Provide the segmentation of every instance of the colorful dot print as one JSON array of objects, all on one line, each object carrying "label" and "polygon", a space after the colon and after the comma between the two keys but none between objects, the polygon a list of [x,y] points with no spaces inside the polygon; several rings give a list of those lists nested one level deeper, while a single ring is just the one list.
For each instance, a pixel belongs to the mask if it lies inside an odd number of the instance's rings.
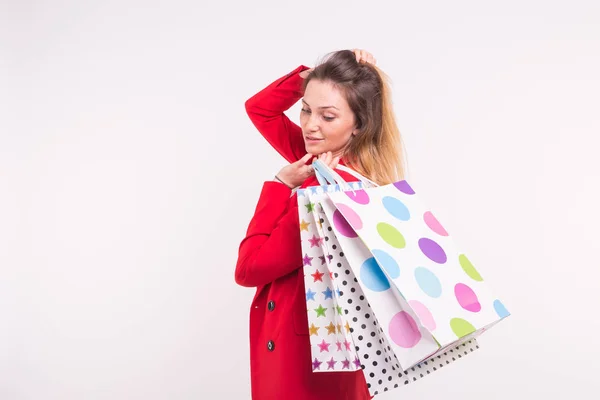
[{"label": "colorful dot print", "polygon": [[421,333],[414,319],[406,312],[402,311],[394,316],[390,322],[389,331],[390,338],[398,345],[405,348],[412,348],[418,343],[421,338]]},{"label": "colorful dot print", "polygon": [[[335,226],[342,236],[351,237],[344,233],[354,230],[352,240],[363,242],[371,256],[366,256],[357,267],[359,282],[375,311],[389,301],[391,292],[405,309],[389,315],[380,324],[387,327],[391,342],[401,348],[411,348],[414,354],[432,349],[427,343],[434,343],[437,349],[451,348],[458,341],[483,331],[510,314],[504,305],[494,296],[478,271],[466,255],[458,249],[453,237],[432,212],[422,203],[417,194],[407,181],[403,180],[392,184],[364,189],[351,195],[346,192],[327,193],[327,197],[334,208],[332,212]],[[401,349],[396,349],[397,354],[403,354]],[[407,362],[408,358],[402,358],[401,362]],[[344,219],[350,227],[344,226]]]},{"label": "colorful dot print", "polygon": [[391,225],[382,221],[381,223],[377,224],[377,230],[381,238],[388,244],[393,247],[398,248],[404,248],[406,243],[404,238],[402,234],[398,230],[398,229]]}]

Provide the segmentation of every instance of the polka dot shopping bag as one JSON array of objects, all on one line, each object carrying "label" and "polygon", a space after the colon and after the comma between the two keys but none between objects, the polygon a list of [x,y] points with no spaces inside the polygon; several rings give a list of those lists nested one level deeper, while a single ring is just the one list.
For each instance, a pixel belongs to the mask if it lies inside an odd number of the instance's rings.
[{"label": "polka dot shopping bag", "polygon": [[375,315],[403,372],[431,357],[437,356],[472,339],[510,315],[500,300],[495,297],[484,280],[465,253],[458,250],[452,238],[430,210],[425,207],[406,180],[379,187],[350,169],[344,169],[361,179],[364,185],[360,188],[353,188],[336,173],[318,160],[314,164],[318,177],[342,185],[342,190],[327,193],[320,205],[335,234],[351,270]]}]

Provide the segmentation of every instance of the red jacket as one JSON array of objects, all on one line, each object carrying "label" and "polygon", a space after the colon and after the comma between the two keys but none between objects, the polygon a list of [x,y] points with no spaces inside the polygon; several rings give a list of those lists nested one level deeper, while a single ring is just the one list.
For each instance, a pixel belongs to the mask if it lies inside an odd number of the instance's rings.
[{"label": "red jacket", "polygon": [[[306,400],[310,399],[345,400],[362,400],[370,398],[362,370],[354,372],[312,372],[304,281],[303,276],[299,221],[296,194],[281,183],[270,181],[264,183],[254,215],[249,225],[246,237],[241,241],[235,273],[235,282],[241,286],[257,288],[250,309],[250,355],[252,400]],[[278,79],[246,101],[245,107],[252,122],[269,143],[290,163],[296,161],[306,154],[301,128],[290,120],[284,113],[302,97],[300,72],[309,68],[302,65]],[[302,187],[318,185],[316,178],[312,177],[305,181]],[[347,180],[352,181],[357,180],[343,171],[336,171]]]}]

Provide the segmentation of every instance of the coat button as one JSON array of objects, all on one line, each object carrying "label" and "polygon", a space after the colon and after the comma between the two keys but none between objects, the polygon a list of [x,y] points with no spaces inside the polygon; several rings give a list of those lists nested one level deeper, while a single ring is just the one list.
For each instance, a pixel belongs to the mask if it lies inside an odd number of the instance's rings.
[{"label": "coat button", "polygon": [[267,347],[269,351],[273,351],[275,346],[274,342],[271,339],[269,342],[268,340]]},{"label": "coat button", "polygon": [[275,308],[275,302],[272,300],[268,302],[268,309],[269,311],[273,311]]}]

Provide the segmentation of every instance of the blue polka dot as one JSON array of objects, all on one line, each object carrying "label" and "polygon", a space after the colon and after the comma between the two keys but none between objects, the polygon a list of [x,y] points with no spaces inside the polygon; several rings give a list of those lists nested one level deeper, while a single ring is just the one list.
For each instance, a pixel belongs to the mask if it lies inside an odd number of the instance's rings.
[{"label": "blue polka dot", "polygon": [[423,267],[417,267],[414,272],[416,281],[421,289],[426,294],[431,297],[436,298],[440,297],[442,292],[442,288],[441,284],[439,280],[435,274],[429,270]]},{"label": "blue polka dot", "polygon": [[369,289],[377,292],[381,292],[386,290],[390,288],[389,282],[373,256],[365,261],[362,265],[360,269],[360,276],[361,280],[365,286]]},{"label": "blue polka dot", "polygon": [[385,196],[382,200],[383,205],[388,212],[393,216],[398,219],[402,221],[408,221],[410,218],[410,212],[404,203],[398,199],[390,196]]},{"label": "blue polka dot", "polygon": [[371,250],[376,259],[378,264],[387,272],[391,279],[395,279],[399,277],[400,273],[400,269],[395,259],[386,252],[382,250]]},{"label": "blue polka dot", "polygon": [[505,307],[500,301],[501,300],[495,300],[493,304],[495,310],[499,317],[502,318],[509,316],[510,314],[509,312]]}]

